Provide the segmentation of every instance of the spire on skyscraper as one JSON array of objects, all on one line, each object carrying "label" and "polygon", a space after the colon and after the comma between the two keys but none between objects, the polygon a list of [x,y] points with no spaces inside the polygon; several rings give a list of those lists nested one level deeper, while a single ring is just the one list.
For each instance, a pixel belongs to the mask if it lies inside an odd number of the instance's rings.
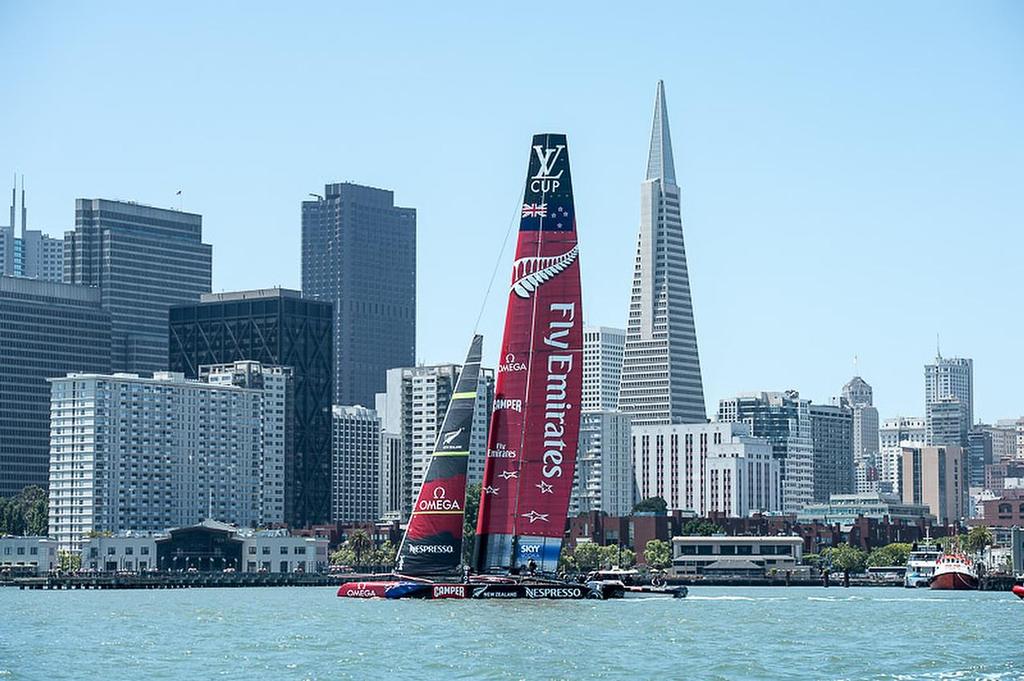
[{"label": "spire on skyscraper", "polygon": [[657,87],[646,180],[660,179],[667,183],[675,184],[675,178],[673,156],[663,81],[659,80]]}]

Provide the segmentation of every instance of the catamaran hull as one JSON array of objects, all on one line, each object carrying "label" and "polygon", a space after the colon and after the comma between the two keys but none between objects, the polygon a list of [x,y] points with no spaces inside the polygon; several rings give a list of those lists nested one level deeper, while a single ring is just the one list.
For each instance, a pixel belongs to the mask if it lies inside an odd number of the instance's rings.
[{"label": "catamaran hull", "polygon": [[338,591],[338,597],[355,598],[382,598],[393,599],[414,598],[418,599],[501,600],[521,599],[542,600],[573,600],[636,597],[640,594],[627,594],[621,586],[609,585],[585,585],[565,583],[460,583],[395,581],[397,582],[353,582],[342,584]]}]

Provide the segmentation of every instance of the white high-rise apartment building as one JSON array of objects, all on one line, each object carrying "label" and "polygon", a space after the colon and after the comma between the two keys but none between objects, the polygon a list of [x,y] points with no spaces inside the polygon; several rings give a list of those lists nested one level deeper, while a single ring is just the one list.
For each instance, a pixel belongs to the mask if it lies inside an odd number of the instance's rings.
[{"label": "white high-rise apartment building", "polygon": [[618,404],[625,339],[625,330],[600,326],[584,326],[584,361],[582,409],[587,411],[602,410],[616,410]]},{"label": "white high-rise apartment building", "polygon": [[717,423],[704,424],[679,424],[633,427],[632,432],[635,474],[640,498],[660,497],[665,499],[669,510],[693,510],[699,517],[715,511],[734,517],[743,517],[755,512],[778,512],[781,508],[779,462],[774,458],[771,445],[764,439],[751,436],[749,425],[742,423]]},{"label": "white high-rise apartment building", "polygon": [[[181,373],[158,372],[150,379],[131,374],[73,374],[51,380],[51,452],[49,490],[49,533],[65,550],[78,550],[89,532],[160,531],[213,519],[253,528],[269,521],[262,502],[276,478],[265,470],[279,460],[275,454],[265,459],[264,428],[272,428],[273,420],[264,423],[264,410],[282,402],[286,381],[266,381],[263,389],[241,387],[226,379],[221,384],[185,379]],[[264,371],[252,362],[237,373],[264,376]],[[283,499],[283,479],[280,491],[269,496]]]},{"label": "white high-rise apartment building", "polygon": [[641,186],[641,216],[629,310],[618,409],[631,415],[634,426],[679,423],[705,423],[706,415],[680,208],[680,191],[676,181],[663,82],[658,82],[646,179]]},{"label": "white high-rise apartment building", "polygon": [[261,408],[262,444],[261,485],[262,489],[260,526],[271,526],[285,523],[285,480],[286,454],[294,437],[294,381],[291,367],[267,365],[252,361],[240,361],[226,364],[199,366],[200,380],[204,380],[212,385],[229,385],[260,390],[263,396]]},{"label": "white high-rise apartment building", "polygon": [[[401,465],[397,471],[392,469],[391,474],[401,474],[401,510],[403,518],[408,518],[415,499],[418,495],[453,391],[461,368],[457,363],[392,369],[388,371],[386,381],[387,391],[376,395],[376,410],[381,419],[384,432],[401,437]],[[494,397],[494,370],[482,368],[477,390],[477,397],[470,440],[470,451],[467,474],[467,484],[481,482],[486,458],[487,434]]]},{"label": "white high-rise apartment building", "polygon": [[332,521],[336,523],[351,523],[377,520],[380,516],[380,476],[382,460],[381,422],[374,410],[359,406],[335,406],[333,407],[332,430]]},{"label": "white high-rise apartment building", "polygon": [[880,444],[880,461],[879,480],[886,482],[892,493],[899,493],[901,489],[903,447],[924,447],[926,438],[926,422],[924,418],[918,417],[899,417],[884,420],[879,430]]},{"label": "white high-rise apartment building", "polygon": [[594,511],[603,512],[611,516],[623,517],[629,514],[636,502],[634,472],[631,454],[630,416],[614,410],[594,411],[585,411],[581,416],[580,441],[575,472],[573,493],[570,503],[570,515]]},{"label": "white high-rise apartment building", "polygon": [[[961,441],[951,442],[933,442],[929,440],[927,444],[945,445],[954,444],[966,448],[966,434],[973,422],[973,360],[964,358],[944,358],[938,352],[934,363],[925,365],[925,391],[926,421],[929,421],[928,430],[929,436],[934,435],[942,439],[948,439],[953,430],[948,424],[950,419],[948,403],[952,400],[958,401],[962,412],[962,427],[956,431],[963,434]],[[944,425],[930,425],[930,405],[942,403],[934,410],[936,417],[944,421]]]}]

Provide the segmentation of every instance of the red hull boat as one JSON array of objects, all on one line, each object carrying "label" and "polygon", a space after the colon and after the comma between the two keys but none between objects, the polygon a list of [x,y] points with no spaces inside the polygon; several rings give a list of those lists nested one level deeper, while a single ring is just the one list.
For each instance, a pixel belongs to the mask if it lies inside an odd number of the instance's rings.
[{"label": "red hull boat", "polygon": [[962,554],[954,553],[948,553],[941,556],[936,563],[936,569],[929,583],[930,588],[934,590],[978,590],[979,581],[974,569],[974,564],[969,558]]},{"label": "red hull boat", "polygon": [[1024,585],[1016,585],[1012,587],[1011,592],[1019,598],[1024,599]]}]

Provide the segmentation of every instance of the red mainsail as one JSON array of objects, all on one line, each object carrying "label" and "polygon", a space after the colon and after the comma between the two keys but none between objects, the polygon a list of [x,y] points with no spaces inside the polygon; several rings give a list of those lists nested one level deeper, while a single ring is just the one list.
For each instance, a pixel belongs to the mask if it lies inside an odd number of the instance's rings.
[{"label": "red mainsail", "polygon": [[478,522],[475,567],[478,572],[509,572],[534,560],[540,572],[556,572],[572,487],[579,427],[583,364],[582,306],[576,225],[566,135],[542,134],[533,137],[499,363]]}]

